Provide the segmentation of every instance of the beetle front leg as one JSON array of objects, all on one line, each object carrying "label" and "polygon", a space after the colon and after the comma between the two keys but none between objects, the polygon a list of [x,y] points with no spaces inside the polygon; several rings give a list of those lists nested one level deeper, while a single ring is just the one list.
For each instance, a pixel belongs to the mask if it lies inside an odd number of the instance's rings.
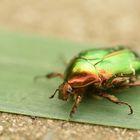
[{"label": "beetle front leg", "polygon": [[64,79],[64,75],[60,73],[56,73],[52,72],[53,73],[46,74],[45,77],[51,79],[49,78],[54,78],[58,77],[62,79]]},{"label": "beetle front leg", "polygon": [[53,73],[48,73],[50,74],[36,76],[34,79],[35,81],[41,78],[45,78],[49,79],[58,77],[62,79],[64,79],[64,75],[60,73],[51,72]]},{"label": "beetle front leg", "polygon": [[72,116],[75,112],[82,99],[83,98],[79,95],[78,95],[75,100],[72,106],[70,113],[70,117],[72,117]]},{"label": "beetle front leg", "polygon": [[133,110],[131,106],[132,105],[130,105],[126,102],[121,101],[116,97],[113,95],[112,95],[105,93],[100,93],[99,96],[103,97],[114,103],[119,104],[123,104],[128,106],[130,110],[129,116],[131,114],[133,114]]}]

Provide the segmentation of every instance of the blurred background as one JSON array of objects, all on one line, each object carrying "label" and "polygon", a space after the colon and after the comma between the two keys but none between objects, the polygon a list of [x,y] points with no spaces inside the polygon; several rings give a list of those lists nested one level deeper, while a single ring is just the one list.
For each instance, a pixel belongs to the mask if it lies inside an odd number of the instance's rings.
[{"label": "blurred background", "polygon": [[[139,49],[140,39],[140,31],[139,33],[140,25],[140,1],[138,0],[82,0],[39,0],[0,0],[0,30],[21,32],[28,33],[45,36],[60,38],[82,42],[98,43],[103,44],[110,45],[108,46],[119,44],[127,45],[135,49]],[[66,123],[59,121],[54,121],[46,119],[42,119],[38,118],[34,120],[28,117],[24,116],[13,115],[2,113],[1,116],[1,121],[7,121],[6,131],[4,131],[2,125],[0,128],[1,139],[5,140],[14,139],[14,140],[18,139],[23,140],[29,139],[33,139],[52,140],[52,138],[55,134],[50,131],[52,130],[57,133],[57,139],[63,139],[67,140],[71,139],[75,140],[90,139],[95,139],[97,140],[103,138],[107,140],[120,139],[140,139],[139,135],[140,131],[138,131],[123,129],[89,125],[75,124],[67,122]]]},{"label": "blurred background", "polygon": [[140,22],[140,9],[139,7],[140,3],[138,0],[132,1],[134,0],[105,0],[107,1],[101,0],[74,0],[76,1],[70,0],[58,0],[60,1],[52,0],[19,0],[0,0],[0,28],[10,30],[24,32],[31,32],[37,34],[45,35],[54,37],[65,38],[72,40],[88,42],[92,42],[109,44],[124,44],[135,47],[138,46],[140,40],[139,39],[140,34],[139,30]]}]

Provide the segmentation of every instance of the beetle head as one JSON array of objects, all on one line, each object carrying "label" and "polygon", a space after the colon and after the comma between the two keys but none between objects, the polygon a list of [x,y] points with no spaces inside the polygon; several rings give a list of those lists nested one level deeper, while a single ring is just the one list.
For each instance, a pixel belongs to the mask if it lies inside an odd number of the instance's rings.
[{"label": "beetle head", "polygon": [[69,95],[73,93],[73,90],[71,86],[68,82],[65,82],[61,84],[58,89],[57,88],[54,94],[49,98],[53,98],[56,93],[58,92],[58,98],[64,100],[68,100],[69,96]]},{"label": "beetle head", "polygon": [[58,98],[63,100],[67,100],[69,96],[72,92],[73,90],[69,83],[67,82],[65,82],[59,86],[59,94]]}]

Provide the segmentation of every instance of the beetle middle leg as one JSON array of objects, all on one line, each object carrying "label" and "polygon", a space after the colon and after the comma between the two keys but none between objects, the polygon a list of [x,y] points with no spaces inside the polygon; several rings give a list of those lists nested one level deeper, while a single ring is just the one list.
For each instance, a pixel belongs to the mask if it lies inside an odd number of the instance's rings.
[{"label": "beetle middle leg", "polygon": [[75,112],[82,99],[83,98],[79,95],[77,96],[76,96],[75,100],[72,106],[70,113],[70,117],[72,117],[72,116]]},{"label": "beetle middle leg", "polygon": [[132,105],[130,105],[126,102],[121,101],[116,97],[113,95],[112,95],[105,93],[100,93],[99,96],[103,97],[114,103],[119,104],[127,105],[129,107],[130,111],[129,115],[132,114],[133,114],[133,110],[131,106]]},{"label": "beetle middle leg", "polygon": [[48,73],[50,74],[36,76],[34,79],[35,81],[41,78],[45,78],[49,79],[58,77],[62,79],[64,79],[64,75],[60,73],[51,72],[53,73]]}]

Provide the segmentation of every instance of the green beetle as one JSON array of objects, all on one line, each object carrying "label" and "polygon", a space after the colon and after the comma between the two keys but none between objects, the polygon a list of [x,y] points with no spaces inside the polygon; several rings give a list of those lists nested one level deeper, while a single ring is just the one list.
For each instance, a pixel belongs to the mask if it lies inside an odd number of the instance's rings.
[{"label": "green beetle", "polygon": [[51,73],[46,75],[45,77],[48,78],[59,77],[63,79],[63,83],[57,88],[55,92],[50,98],[53,98],[58,91],[59,95],[59,99],[66,100],[71,96],[75,97],[74,98],[74,102],[71,109],[70,114],[71,117],[73,113],[75,113],[76,109],[84,96],[88,94],[93,95],[99,96],[105,98],[114,103],[119,104],[123,104],[128,106],[130,110],[130,114],[134,113],[133,112],[132,107],[126,102],[121,101],[116,97],[112,95],[108,94],[109,90],[120,88],[132,87],[140,85],[140,80],[139,82],[138,77],[140,73],[140,59],[136,53],[126,48],[108,48],[104,49],[93,49],[81,52],[76,57],[71,60],[66,69],[64,74],[58,73]]}]

